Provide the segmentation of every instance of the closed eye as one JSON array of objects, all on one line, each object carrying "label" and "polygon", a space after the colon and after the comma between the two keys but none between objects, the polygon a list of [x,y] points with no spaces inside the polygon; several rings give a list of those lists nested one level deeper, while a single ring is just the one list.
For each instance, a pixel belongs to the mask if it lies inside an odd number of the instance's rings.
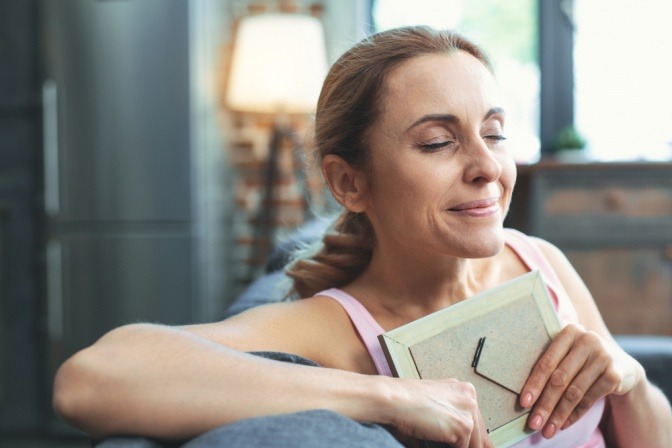
[{"label": "closed eye", "polygon": [[489,135],[484,138],[486,138],[493,141],[500,142],[498,141],[503,141],[507,139],[508,138],[502,135]]},{"label": "closed eye", "polygon": [[453,141],[444,141],[440,142],[432,143],[420,144],[419,147],[420,149],[425,152],[433,152],[437,151],[454,143]]}]

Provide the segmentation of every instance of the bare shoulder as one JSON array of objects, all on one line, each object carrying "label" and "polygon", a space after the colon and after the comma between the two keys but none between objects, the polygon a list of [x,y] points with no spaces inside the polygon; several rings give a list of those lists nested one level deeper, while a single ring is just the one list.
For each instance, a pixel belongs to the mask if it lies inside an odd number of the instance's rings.
[{"label": "bare shoulder", "polygon": [[590,291],[565,255],[558,247],[547,241],[536,237],[532,237],[533,240],[547,259],[555,271],[576,310],[579,317],[580,323],[590,330],[596,331],[604,336],[611,336]]},{"label": "bare shoulder", "polygon": [[551,265],[575,306],[577,305],[577,301],[584,300],[587,296],[591,298],[590,293],[581,278],[565,255],[558,247],[547,241],[537,237],[530,237],[537,246]]},{"label": "bare shoulder", "polygon": [[543,239],[536,237],[530,237],[547,259],[557,274],[565,289],[570,290],[585,289],[584,293],[590,294],[587,289],[583,281],[578,274],[571,263],[562,251],[555,245]]},{"label": "bare shoulder", "polygon": [[324,366],[356,370],[348,360],[358,344],[358,339],[347,314],[338,302],[326,297],[314,297],[299,300],[259,306],[220,322],[182,327],[186,331],[211,341],[242,351],[276,351],[295,354],[308,358]]},{"label": "bare shoulder", "polygon": [[569,263],[565,256],[559,248],[553,244],[541,238],[533,236],[528,237],[533,241],[549,260],[554,267],[558,262],[562,263],[564,262]]}]

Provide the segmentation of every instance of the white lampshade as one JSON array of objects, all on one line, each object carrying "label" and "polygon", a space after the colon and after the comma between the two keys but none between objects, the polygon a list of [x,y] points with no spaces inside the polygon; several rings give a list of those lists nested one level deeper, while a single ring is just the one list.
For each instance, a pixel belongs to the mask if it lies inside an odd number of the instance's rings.
[{"label": "white lampshade", "polygon": [[320,89],[327,71],[327,62],[323,31],[320,21],[315,17],[297,14],[262,14],[244,17],[240,22],[234,48],[227,94],[227,103],[232,110],[267,113],[309,113],[315,109]]}]

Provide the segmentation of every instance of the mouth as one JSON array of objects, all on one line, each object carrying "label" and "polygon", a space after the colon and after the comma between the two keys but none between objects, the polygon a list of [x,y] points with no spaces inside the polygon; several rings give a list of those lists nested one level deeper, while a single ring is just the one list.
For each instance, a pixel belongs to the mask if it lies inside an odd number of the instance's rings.
[{"label": "mouth", "polygon": [[477,200],[464,203],[456,206],[449,209],[449,211],[462,211],[472,209],[478,209],[491,207],[497,205],[498,197],[493,197],[495,198],[490,198]]},{"label": "mouth", "polygon": [[484,217],[493,215],[499,211],[498,197],[481,199],[460,204],[447,210],[449,211],[475,217]]}]

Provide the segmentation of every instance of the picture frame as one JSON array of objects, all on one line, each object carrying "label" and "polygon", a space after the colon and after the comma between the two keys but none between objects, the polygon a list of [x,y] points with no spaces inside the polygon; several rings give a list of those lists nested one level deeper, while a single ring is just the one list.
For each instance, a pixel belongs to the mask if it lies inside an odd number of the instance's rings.
[{"label": "picture frame", "polygon": [[379,339],[394,375],[401,378],[435,379],[453,378],[472,383],[476,389],[480,410],[492,441],[499,448],[508,447],[534,433],[527,426],[527,418],[530,411],[519,406],[519,393],[537,361],[561,328],[560,323],[540,272],[535,270],[500,285],[417,320],[380,335]]}]

